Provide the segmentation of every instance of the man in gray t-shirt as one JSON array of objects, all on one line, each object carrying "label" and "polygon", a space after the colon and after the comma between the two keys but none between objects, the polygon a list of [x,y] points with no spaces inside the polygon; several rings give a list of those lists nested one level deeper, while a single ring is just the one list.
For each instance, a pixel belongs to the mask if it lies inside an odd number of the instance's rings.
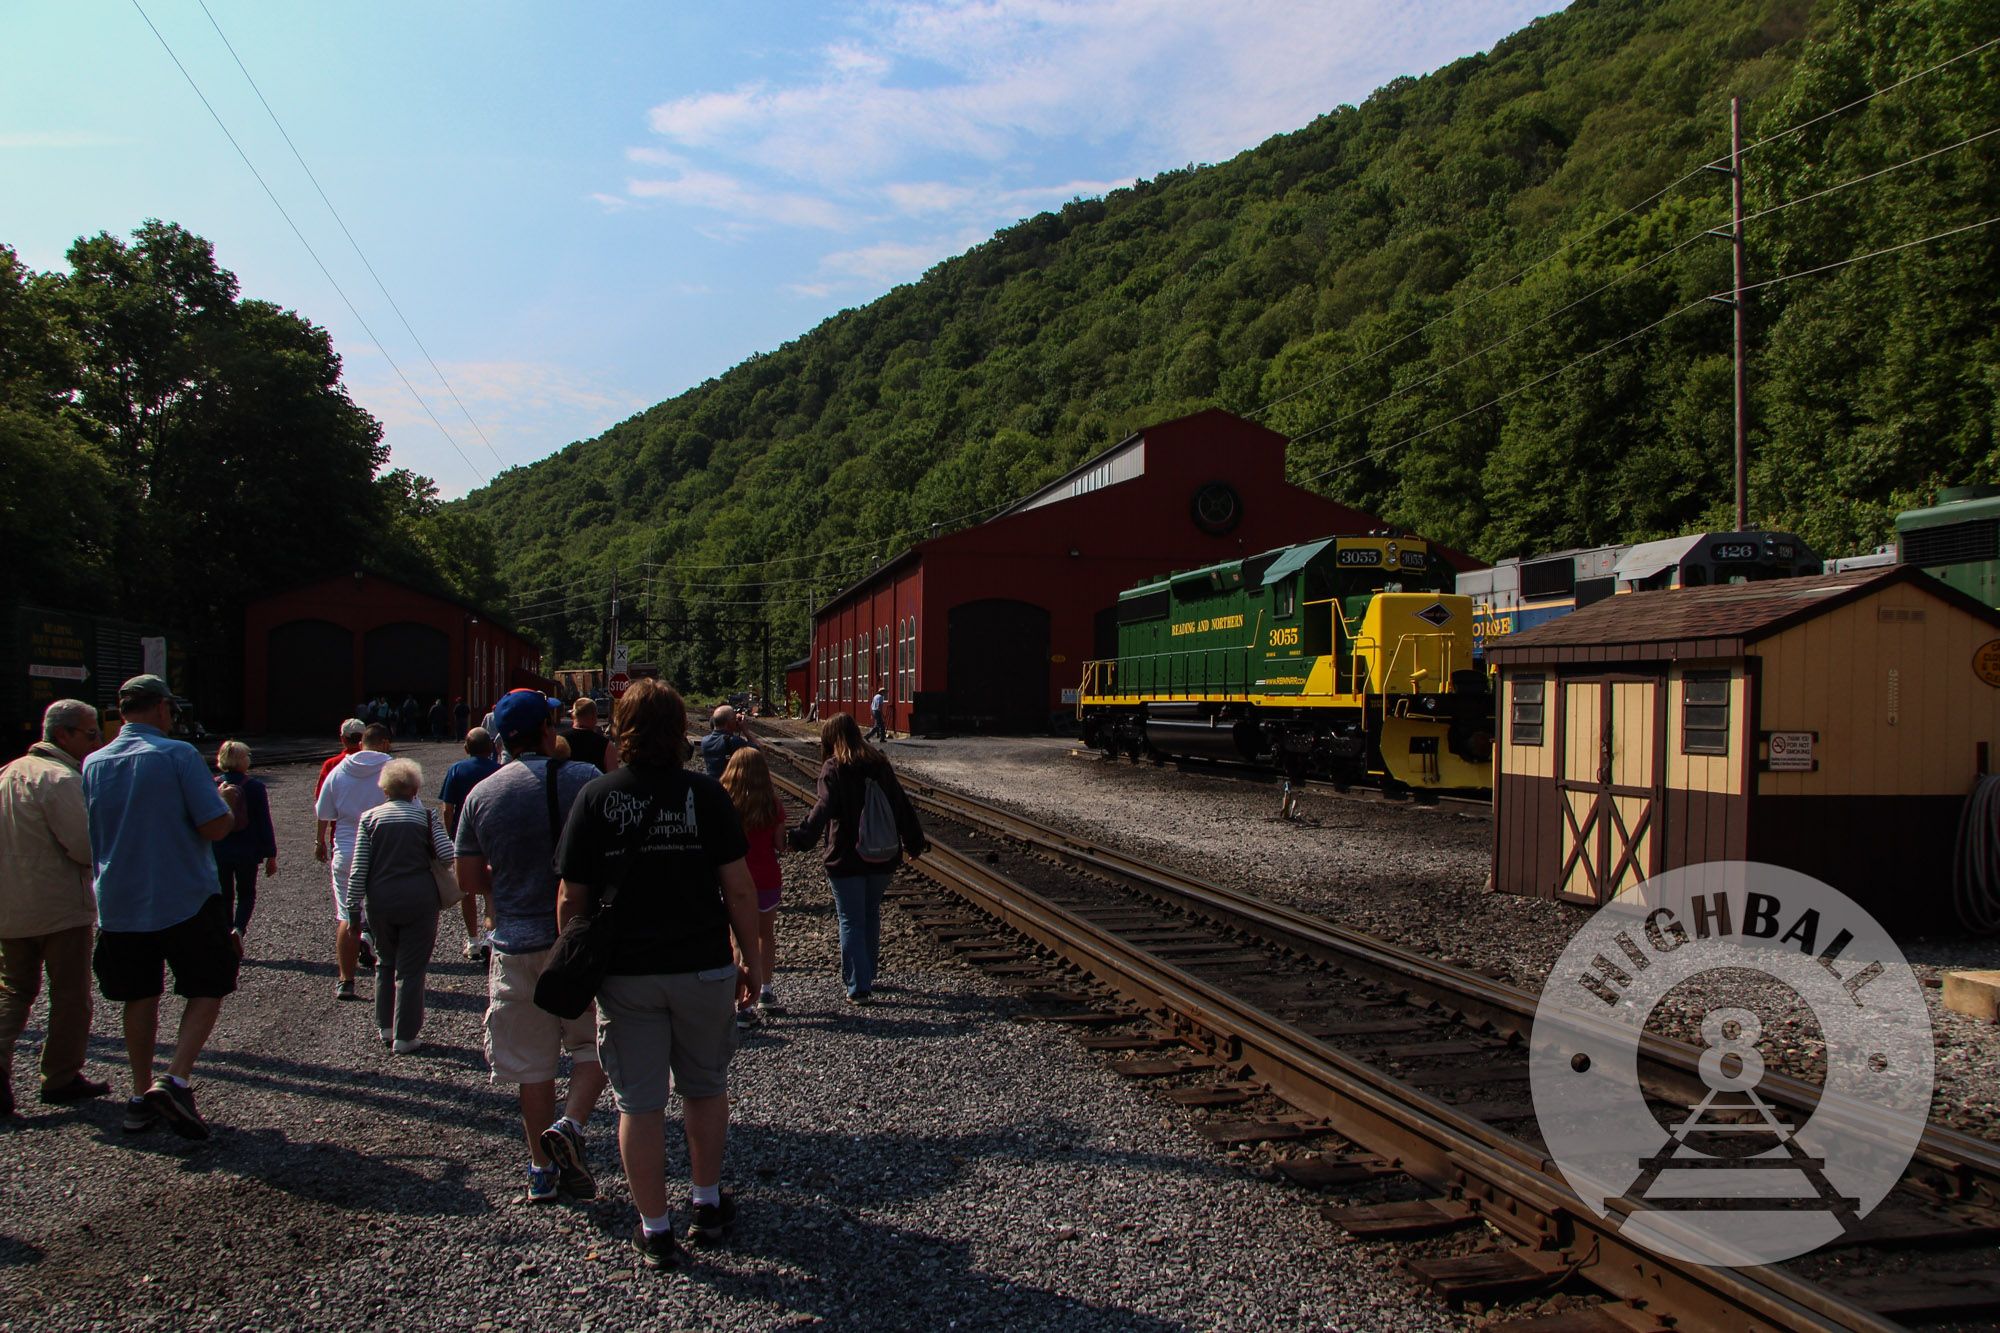
[{"label": "man in gray t-shirt", "polygon": [[[597,1052],[595,1009],[565,1021],[534,1005],[534,990],[557,936],[556,909],[559,881],[552,864],[556,837],[579,791],[602,773],[594,766],[576,761],[556,764],[554,831],[551,827],[548,786],[550,755],[557,740],[547,699],[537,691],[519,689],[504,696],[494,710],[495,722],[514,760],[473,787],[460,812],[456,836],[457,872],[462,891],[491,894],[493,964],[489,971],[489,1004],[485,1019],[485,1046],[494,1081],[519,1084],[524,1128],[531,1156],[528,1197],[531,1202],[552,1202],[560,1189],[579,1199],[594,1198],[595,1186],[584,1164],[582,1130],[606,1083]],[[560,1055],[568,1050],[573,1071],[563,1117],[557,1120],[555,1083]]]}]

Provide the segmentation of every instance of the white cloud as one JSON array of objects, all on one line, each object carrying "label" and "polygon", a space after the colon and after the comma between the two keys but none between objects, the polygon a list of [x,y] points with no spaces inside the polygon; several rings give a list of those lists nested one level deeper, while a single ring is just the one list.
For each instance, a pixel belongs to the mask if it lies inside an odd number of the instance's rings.
[{"label": "white cloud", "polygon": [[851,224],[846,210],[831,200],[803,193],[765,190],[724,173],[685,167],[675,179],[634,179],[627,183],[628,194],[635,198],[649,199],[716,210],[740,219],[811,228],[842,229]]}]

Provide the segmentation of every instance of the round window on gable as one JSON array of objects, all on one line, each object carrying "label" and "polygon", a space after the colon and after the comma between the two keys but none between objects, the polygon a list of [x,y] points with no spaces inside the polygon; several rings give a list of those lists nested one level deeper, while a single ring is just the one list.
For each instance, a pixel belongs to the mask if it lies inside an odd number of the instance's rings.
[{"label": "round window on gable", "polygon": [[1234,487],[1225,482],[1215,481],[1200,486],[1193,495],[1191,509],[1194,522],[1205,533],[1218,536],[1226,535],[1239,524],[1242,512],[1242,501]]}]

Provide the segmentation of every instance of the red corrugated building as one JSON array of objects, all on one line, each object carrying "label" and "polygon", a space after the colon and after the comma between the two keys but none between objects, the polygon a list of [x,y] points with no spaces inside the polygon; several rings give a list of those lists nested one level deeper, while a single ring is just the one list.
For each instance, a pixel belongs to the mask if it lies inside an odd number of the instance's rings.
[{"label": "red corrugated building", "polygon": [[553,690],[554,682],[541,675],[541,648],[482,610],[376,573],[359,571],[331,577],[253,602],[246,610],[244,725],[250,733],[329,734],[363,701],[382,694],[396,704],[413,694],[427,711],[435,699],[466,699],[475,723],[501,694],[517,686]]},{"label": "red corrugated building", "polygon": [[[844,710],[865,721],[873,690],[882,688],[894,730],[1043,730],[1073,703],[1085,661],[1115,654],[1114,605],[1119,592],[1148,577],[1240,557],[1324,536],[1383,528],[1384,521],[1289,483],[1285,474],[1286,437],[1226,412],[1213,409],[1140,431],[980,525],[918,543],[830,600],[815,616],[809,680],[821,716]],[[1477,561],[1440,549],[1460,569],[1483,567]]]}]

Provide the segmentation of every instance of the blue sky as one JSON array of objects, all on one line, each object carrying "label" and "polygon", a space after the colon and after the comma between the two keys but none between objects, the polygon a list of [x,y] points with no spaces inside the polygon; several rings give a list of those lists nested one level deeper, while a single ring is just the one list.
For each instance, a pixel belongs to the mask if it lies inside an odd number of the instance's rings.
[{"label": "blue sky", "polygon": [[[34,268],[59,268],[73,238],[160,216],[208,237],[248,294],[292,307],[332,331],[353,397],[383,421],[395,463],[434,476],[447,496],[581,439],[878,295],[1023,216],[1186,163],[1220,161],[1406,73],[1420,74],[1489,45],[1552,7],[1548,0],[964,0],[535,4],[520,0],[347,0],[335,5],[256,1],[8,0],[0,96],[0,238]],[[331,273],[322,274],[147,25],[150,18]],[[226,36],[387,289],[377,287],[230,55]],[[460,410],[403,323],[404,317],[467,411]]]}]

